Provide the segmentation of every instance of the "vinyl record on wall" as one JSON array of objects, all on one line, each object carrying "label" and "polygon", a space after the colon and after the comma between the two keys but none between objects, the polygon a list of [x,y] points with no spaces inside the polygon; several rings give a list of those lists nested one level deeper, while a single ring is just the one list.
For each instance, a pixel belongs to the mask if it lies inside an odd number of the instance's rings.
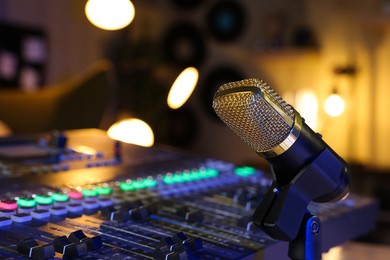
[{"label": "vinyl record on wall", "polygon": [[172,3],[177,7],[184,10],[192,10],[197,7],[201,5],[203,2],[203,0],[171,0]]},{"label": "vinyl record on wall", "polygon": [[179,22],[171,27],[165,35],[164,39],[162,41],[162,52],[165,59],[166,60],[174,64],[181,66],[193,66],[198,67],[204,61],[206,57],[207,51],[206,45],[204,41],[203,36],[196,26],[193,24],[185,22]]},{"label": "vinyl record on wall", "polygon": [[235,40],[241,35],[244,29],[246,21],[245,17],[245,13],[243,8],[239,2],[241,1],[222,0],[224,1],[218,1],[209,11],[206,18],[207,23],[207,27],[210,31],[211,35],[218,40],[223,42]]},{"label": "vinyl record on wall", "polygon": [[212,108],[212,102],[214,94],[215,94],[220,86],[224,84],[229,82],[242,80],[246,76],[235,67],[227,65],[218,66],[210,70],[210,71],[205,77],[203,81],[201,91],[201,95],[203,106],[214,118],[218,118]]},{"label": "vinyl record on wall", "polygon": [[43,85],[45,76],[47,59],[47,40],[45,31],[40,28],[31,27],[28,25],[22,25],[0,22],[0,88],[19,88],[25,90],[34,90]]}]

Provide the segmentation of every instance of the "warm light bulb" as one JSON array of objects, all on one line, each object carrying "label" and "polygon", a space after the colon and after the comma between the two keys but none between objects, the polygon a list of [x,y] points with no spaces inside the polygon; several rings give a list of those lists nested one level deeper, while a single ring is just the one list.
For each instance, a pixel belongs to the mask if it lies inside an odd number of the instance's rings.
[{"label": "warm light bulb", "polygon": [[86,15],[90,22],[99,28],[107,30],[116,30],[121,29],[127,26],[131,23],[134,18],[135,14],[135,10],[133,4],[128,0],[89,0],[85,7],[85,11]]},{"label": "warm light bulb", "polygon": [[175,81],[172,86],[168,95],[167,101],[168,105],[171,109],[177,109],[181,107],[188,99],[191,95],[197,83],[199,75],[197,69],[193,67],[189,67],[182,71]]},{"label": "warm light bulb", "polygon": [[90,155],[95,155],[97,153],[96,149],[93,148],[88,146],[79,145],[75,147],[72,147],[72,151],[73,150],[79,153]]},{"label": "warm light bulb", "polygon": [[302,90],[297,92],[297,102],[296,100],[297,105],[296,107],[300,114],[304,117],[306,122],[313,130],[317,130],[318,126],[318,108],[319,106],[317,97],[314,91],[308,90]]},{"label": "warm light bulb", "polygon": [[325,112],[329,115],[333,117],[337,117],[341,115],[344,112],[345,108],[345,104],[343,99],[337,94],[331,94],[326,100],[324,105],[325,109]]},{"label": "warm light bulb", "polygon": [[153,145],[154,141],[154,135],[152,130],[150,126],[142,120],[134,118],[122,120],[114,124],[108,129],[107,133],[110,138],[127,143],[129,143],[141,146],[149,147]]}]

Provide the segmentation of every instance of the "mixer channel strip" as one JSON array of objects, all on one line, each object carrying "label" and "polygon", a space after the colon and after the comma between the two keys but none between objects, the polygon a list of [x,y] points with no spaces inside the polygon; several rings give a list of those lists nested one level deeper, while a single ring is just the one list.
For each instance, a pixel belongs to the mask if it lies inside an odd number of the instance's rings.
[{"label": "mixer channel strip", "polygon": [[[276,251],[281,257],[287,256],[286,244],[272,239],[260,231],[251,221],[251,215],[266,191],[271,182],[263,172],[250,167],[239,167],[229,163],[208,159],[200,163],[197,159],[190,167],[179,170],[175,166],[171,172],[161,169],[148,172],[140,172],[137,177],[120,176],[107,182],[76,186],[54,187],[39,185],[32,189],[9,191],[0,195],[0,255],[8,259],[253,259],[274,259]],[[346,200],[332,204],[310,204],[310,210],[322,219],[325,229],[323,246],[324,250],[365,233],[373,227],[375,220],[376,201],[351,194]],[[341,232],[341,236],[333,235]]]}]

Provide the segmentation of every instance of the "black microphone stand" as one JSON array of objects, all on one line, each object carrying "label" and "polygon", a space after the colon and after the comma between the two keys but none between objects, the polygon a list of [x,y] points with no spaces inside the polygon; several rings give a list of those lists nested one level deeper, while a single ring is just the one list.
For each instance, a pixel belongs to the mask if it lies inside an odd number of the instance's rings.
[{"label": "black microphone stand", "polygon": [[328,202],[333,200],[345,190],[345,185],[348,181],[347,167],[339,160],[328,149],[324,149],[318,156],[296,174],[289,183],[282,185],[277,182],[278,171],[271,165],[271,171],[273,175],[273,183],[265,195],[252,217],[253,223],[259,227],[267,234],[275,239],[289,242],[289,249],[288,254],[291,259],[298,260],[317,260],[321,259],[322,250],[321,245],[321,223],[319,218],[311,214],[307,209],[308,204],[312,201],[321,202]]},{"label": "black microphone stand", "polygon": [[296,260],[319,260],[322,258],[321,235],[321,226],[320,219],[307,211],[305,214],[300,227],[297,237],[293,240],[289,242],[288,255],[291,259]]}]

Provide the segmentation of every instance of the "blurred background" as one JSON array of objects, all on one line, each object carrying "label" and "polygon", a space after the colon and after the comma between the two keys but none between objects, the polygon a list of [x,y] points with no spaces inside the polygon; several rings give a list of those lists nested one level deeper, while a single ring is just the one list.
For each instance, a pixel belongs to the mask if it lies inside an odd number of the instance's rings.
[{"label": "blurred background", "polygon": [[[0,0],[0,115],[2,134],[95,127],[107,129],[120,119],[137,118],[147,123],[154,135],[154,144],[169,145],[195,153],[243,164],[267,168],[263,161],[223,124],[214,114],[211,107],[212,96],[220,85],[227,82],[253,77],[265,80],[289,103],[297,109],[313,129],[321,133],[325,141],[353,167],[353,191],[379,198],[382,210],[379,233],[370,238],[371,241],[390,243],[390,159],[388,134],[390,129],[390,1],[384,0],[276,0],[272,1],[230,0],[131,0],[135,14],[129,24],[120,29],[102,28],[94,25],[86,15],[87,0]],[[196,69],[195,89],[189,90],[182,104],[175,106],[167,102],[168,96],[173,90],[173,83],[180,73],[188,67]],[[56,91],[70,85],[84,85],[86,81],[91,87],[72,95],[68,90]],[[99,90],[92,88],[104,80],[108,88]],[[94,78],[102,70],[110,72],[107,78]]]}]

